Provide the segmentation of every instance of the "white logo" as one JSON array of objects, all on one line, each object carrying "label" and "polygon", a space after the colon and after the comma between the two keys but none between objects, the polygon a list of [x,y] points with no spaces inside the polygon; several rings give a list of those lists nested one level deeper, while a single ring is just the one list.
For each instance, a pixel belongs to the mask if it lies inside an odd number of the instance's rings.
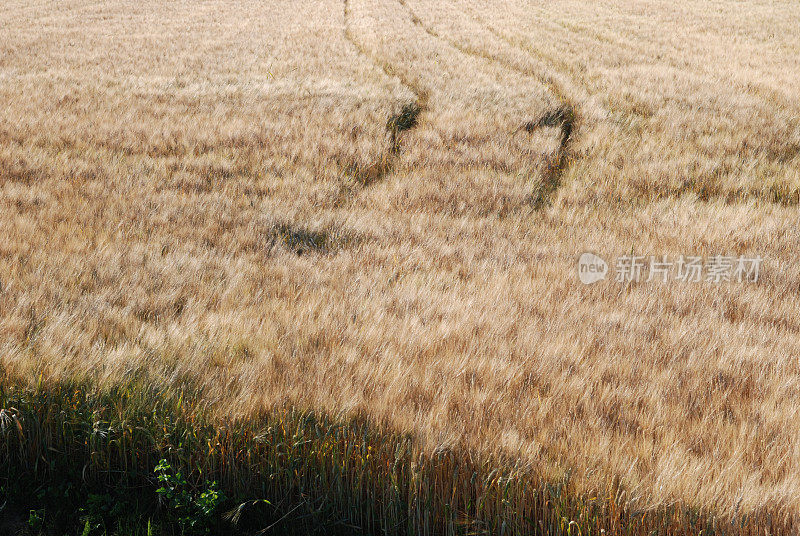
[{"label": "white logo", "polygon": [[579,277],[581,282],[586,285],[592,284],[601,280],[605,279],[608,271],[608,264],[600,257],[591,253],[586,252],[581,255],[579,259],[578,266]]}]

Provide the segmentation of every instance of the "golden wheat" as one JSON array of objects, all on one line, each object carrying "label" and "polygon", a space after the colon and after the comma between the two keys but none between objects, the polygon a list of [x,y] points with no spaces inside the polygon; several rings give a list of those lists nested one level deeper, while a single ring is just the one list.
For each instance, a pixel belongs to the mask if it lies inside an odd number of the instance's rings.
[{"label": "golden wheat", "polygon": [[[800,49],[797,2],[550,2],[454,0],[343,0],[98,3],[6,2],[0,13],[0,364],[11,372],[112,384],[143,368],[167,385],[191,381],[217,411],[244,416],[287,403],[343,415],[366,414],[389,429],[416,434],[431,449],[454,445],[520,460],[553,479],[569,473],[580,491],[605,490],[619,480],[634,508],[677,503],[729,515],[760,509],[794,517],[800,513],[800,453],[797,449],[800,333],[798,198],[800,190]],[[600,283],[585,287],[577,280],[576,261],[584,250],[610,258],[625,254],[762,256],[765,260],[758,283]]]}]

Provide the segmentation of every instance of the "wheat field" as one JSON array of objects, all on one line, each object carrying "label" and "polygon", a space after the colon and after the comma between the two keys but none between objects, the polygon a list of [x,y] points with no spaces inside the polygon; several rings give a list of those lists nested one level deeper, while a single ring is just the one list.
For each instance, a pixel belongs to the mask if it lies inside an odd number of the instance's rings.
[{"label": "wheat field", "polygon": [[[590,495],[619,487],[630,510],[677,504],[727,518],[756,511],[790,522],[800,516],[800,265],[795,257],[800,248],[800,4],[793,1],[529,0],[201,0],[121,2],[9,0],[0,10],[0,367],[19,381],[78,379],[109,387],[143,371],[159,386],[191,385],[216,416],[242,418],[287,405],[347,417],[364,416],[385,430],[413,435],[426,453],[457,447],[479,456],[513,459],[546,480],[568,478],[576,493]],[[576,262],[586,250],[602,256],[759,256],[763,263],[757,282],[580,282]]]}]

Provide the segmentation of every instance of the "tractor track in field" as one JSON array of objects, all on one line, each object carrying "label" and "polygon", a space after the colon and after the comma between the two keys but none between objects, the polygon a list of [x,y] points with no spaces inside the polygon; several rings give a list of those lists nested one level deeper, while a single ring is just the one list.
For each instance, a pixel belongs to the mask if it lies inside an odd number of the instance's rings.
[{"label": "tractor track in field", "polygon": [[[556,154],[548,160],[541,187],[531,194],[529,201],[537,209],[546,205],[561,185],[562,178],[572,160],[571,147],[575,132],[579,125],[577,107],[567,95],[562,86],[551,77],[545,75],[531,68],[523,68],[491,53],[466,46],[456,40],[444,36],[431,27],[423,23],[421,19],[408,4],[406,0],[396,0],[410,15],[412,22],[432,37],[442,41],[462,53],[495,63],[524,75],[538,80],[544,85],[562,102],[561,106],[547,111],[537,118],[526,122],[520,129],[530,133],[544,127],[558,128],[561,134]],[[484,24],[488,30],[511,46],[515,46],[506,39]]]},{"label": "tractor track in field", "polygon": [[[413,23],[432,37],[443,42],[462,53],[491,62],[538,80],[549,89],[563,103],[559,107],[545,111],[540,117],[525,122],[519,129],[531,133],[541,128],[556,128],[560,130],[559,146],[554,155],[548,159],[541,186],[528,197],[535,209],[547,204],[560,185],[571,160],[571,146],[578,124],[576,108],[556,81],[532,68],[522,68],[496,55],[466,46],[455,40],[442,35],[421,20],[405,0],[397,0],[401,7],[407,11]],[[350,0],[343,0],[344,16],[344,34],[362,56],[367,58],[388,76],[397,79],[416,96],[415,102],[404,104],[399,112],[391,115],[387,122],[386,129],[390,139],[390,148],[386,157],[366,168],[352,171],[357,184],[368,186],[382,180],[393,168],[402,150],[402,133],[416,127],[422,114],[428,109],[429,93],[411,78],[359,42],[352,30]]]},{"label": "tractor track in field", "polygon": [[420,120],[420,116],[427,110],[429,97],[428,92],[402,73],[394,69],[392,65],[367,48],[356,39],[351,27],[351,19],[350,0],[343,0],[344,16],[344,36],[356,49],[363,56],[383,71],[388,77],[398,79],[415,97],[415,101],[404,104],[399,111],[390,115],[386,124],[386,129],[390,144],[388,154],[379,161],[364,169],[353,170],[353,176],[356,182],[365,188],[384,179],[394,168],[396,162],[402,151],[402,141],[403,133],[416,127]]}]

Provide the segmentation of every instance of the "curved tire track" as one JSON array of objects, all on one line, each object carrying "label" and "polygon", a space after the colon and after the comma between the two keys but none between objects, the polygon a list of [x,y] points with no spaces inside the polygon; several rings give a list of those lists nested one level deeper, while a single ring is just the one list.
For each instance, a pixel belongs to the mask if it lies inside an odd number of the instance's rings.
[{"label": "curved tire track", "polygon": [[[442,41],[462,53],[496,63],[542,82],[563,104],[557,108],[546,111],[543,115],[522,125],[521,130],[532,133],[543,127],[559,127],[561,134],[559,146],[554,156],[548,159],[542,185],[530,196],[529,200],[535,209],[539,209],[549,203],[552,196],[560,187],[563,176],[571,162],[571,143],[579,122],[577,108],[558,82],[548,76],[544,76],[533,69],[522,68],[498,56],[482,50],[477,50],[442,35],[432,28],[424,24],[421,19],[408,4],[406,0],[396,0],[409,14],[413,23],[433,37]],[[509,44],[514,45],[484,24],[490,32]]]},{"label": "curved tire track", "polygon": [[532,193],[529,200],[534,208],[539,209],[549,203],[553,195],[561,185],[562,177],[571,161],[570,150],[570,143],[576,120],[574,108],[567,103],[558,108],[547,112],[538,119],[527,123],[522,127],[525,131],[531,133],[543,127],[552,127],[559,128],[561,132],[560,143],[555,155],[548,160],[545,172],[541,186]]},{"label": "curved tire track", "polygon": [[393,114],[387,119],[386,130],[390,140],[390,147],[387,156],[369,167],[364,169],[353,170],[353,175],[357,183],[365,187],[382,180],[387,174],[391,172],[402,150],[402,138],[403,133],[416,127],[420,120],[420,116],[427,110],[428,102],[428,93],[413,81],[394,69],[390,64],[359,43],[352,31],[350,22],[352,17],[350,6],[350,0],[343,0],[344,12],[344,34],[346,39],[351,42],[360,54],[367,58],[384,72],[388,77],[397,79],[416,96],[415,101],[403,105],[399,112]]}]

